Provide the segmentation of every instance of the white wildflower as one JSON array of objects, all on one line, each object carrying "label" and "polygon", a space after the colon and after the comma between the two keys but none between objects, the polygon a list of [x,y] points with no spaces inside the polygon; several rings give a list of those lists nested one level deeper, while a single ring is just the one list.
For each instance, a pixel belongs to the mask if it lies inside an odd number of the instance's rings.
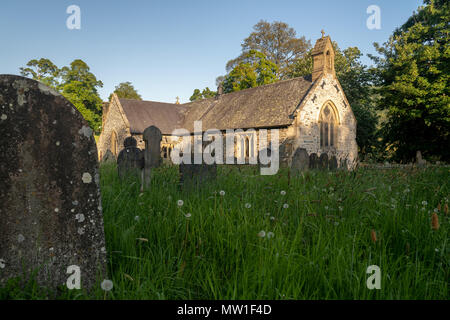
[{"label": "white wildflower", "polygon": [[109,291],[113,289],[113,282],[110,280],[104,280],[101,284],[101,286],[102,290],[107,291]]}]

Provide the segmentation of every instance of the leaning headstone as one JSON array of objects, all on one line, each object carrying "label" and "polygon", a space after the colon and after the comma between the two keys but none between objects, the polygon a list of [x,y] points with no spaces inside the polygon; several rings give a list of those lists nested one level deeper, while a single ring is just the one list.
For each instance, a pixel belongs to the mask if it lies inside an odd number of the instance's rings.
[{"label": "leaning headstone", "polygon": [[102,158],[101,161],[105,163],[115,163],[116,161],[116,159],[114,155],[111,151],[112,150],[108,149],[107,150],[105,154]]},{"label": "leaning headstone", "polygon": [[329,169],[332,170],[336,170],[338,167],[338,163],[337,159],[335,155],[334,155],[330,158],[329,163]]},{"label": "leaning headstone", "polygon": [[327,170],[328,168],[328,155],[326,153],[322,153],[319,158],[319,169],[322,170]]},{"label": "leaning headstone", "polygon": [[0,272],[0,285],[13,277],[28,279],[33,271],[38,285],[53,289],[64,284],[71,288],[78,288],[77,280],[81,280],[81,288],[90,290],[100,280],[106,278],[106,254],[98,170],[97,150],[93,133],[88,124],[71,103],[54,90],[37,81],[13,75],[0,75]]},{"label": "leaning headstone", "polygon": [[191,152],[191,163],[189,164],[183,162],[179,165],[179,169],[180,179],[179,184],[181,189],[186,190],[198,188],[206,184],[207,183],[215,180],[217,176],[217,166],[215,163],[210,165],[204,163],[200,164],[194,164],[195,154]]},{"label": "leaning headstone", "polygon": [[307,152],[306,149],[302,148],[297,148],[293,156],[291,165],[291,169],[292,169],[294,173],[304,171],[309,169],[309,157]]},{"label": "leaning headstone", "polygon": [[127,137],[124,141],[124,149],[122,149],[118,156],[117,165],[119,178],[123,179],[129,176],[141,177],[141,172],[144,168],[144,155],[142,151],[137,147],[137,140],[133,137]]},{"label": "leaning headstone", "polygon": [[309,156],[309,168],[312,169],[317,169],[319,165],[319,163],[318,165],[319,160],[316,153],[311,153]]},{"label": "leaning headstone", "polygon": [[144,160],[145,158],[144,173],[144,184],[147,188],[150,184],[151,178],[151,172],[152,168],[159,167],[162,161],[161,158],[161,145],[162,135],[160,129],[154,126],[150,126],[144,130],[143,139],[145,141]]}]

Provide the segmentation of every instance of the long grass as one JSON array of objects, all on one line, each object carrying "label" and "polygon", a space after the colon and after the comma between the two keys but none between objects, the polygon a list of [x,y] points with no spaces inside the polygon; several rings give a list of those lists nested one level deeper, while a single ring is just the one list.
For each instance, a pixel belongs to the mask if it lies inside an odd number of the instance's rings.
[{"label": "long grass", "polygon": [[[58,297],[65,299],[419,299],[449,299],[449,215],[444,212],[449,199],[449,167],[432,167],[424,169],[359,169],[353,172],[337,171],[333,172],[311,171],[296,175],[283,168],[276,176],[263,176],[253,167],[219,167],[217,179],[197,189],[179,190],[177,167],[163,167],[155,170],[150,188],[141,193],[139,183],[136,179],[119,180],[115,165],[102,165],[101,170],[101,183],[109,275],[114,284],[114,290],[106,293],[99,288],[91,293],[63,290]],[[16,285],[12,284],[0,290],[0,299],[22,298],[29,299],[42,298],[45,294],[35,287],[18,290]],[[371,264],[381,267],[381,290],[369,290],[366,285],[367,277],[366,270]],[[431,216],[435,211],[438,216],[440,226],[437,231],[432,228]]]}]

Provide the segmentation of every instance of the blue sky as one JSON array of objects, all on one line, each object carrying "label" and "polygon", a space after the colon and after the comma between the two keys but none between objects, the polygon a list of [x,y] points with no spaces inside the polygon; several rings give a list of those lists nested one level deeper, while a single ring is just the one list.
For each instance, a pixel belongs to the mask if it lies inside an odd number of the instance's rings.
[{"label": "blue sky", "polygon": [[[213,0],[155,1],[133,0],[122,1],[104,0],[29,0],[0,0],[0,74],[19,74],[19,68],[32,59],[46,57],[60,67],[67,65],[75,59],[82,58],[90,67],[92,72],[105,84],[99,91],[102,99],[106,100],[108,96],[120,82],[131,81],[144,100],[172,102],[179,96],[182,103],[187,102],[194,89],[207,87],[216,90],[215,80],[217,76],[225,74],[225,66],[227,61],[239,55],[242,41],[252,32],[252,27],[260,20],[285,22],[295,29],[298,36],[304,36],[314,44],[322,28],[342,48],[357,46],[365,54],[374,52],[373,43],[386,41],[394,29],[399,26],[422,4],[422,0],[322,0],[318,1],[304,0],[236,0],[219,1]],[[67,7],[73,4],[81,7],[81,30],[70,30],[66,27]],[[370,30],[365,26],[368,15],[365,11],[369,5],[378,5],[381,10],[381,30]],[[365,56],[364,63],[369,64],[370,60]]]}]

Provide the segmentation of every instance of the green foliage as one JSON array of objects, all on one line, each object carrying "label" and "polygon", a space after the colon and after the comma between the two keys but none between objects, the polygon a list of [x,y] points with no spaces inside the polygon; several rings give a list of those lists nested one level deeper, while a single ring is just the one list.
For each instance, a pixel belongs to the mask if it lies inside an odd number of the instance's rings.
[{"label": "green foliage", "polygon": [[95,75],[89,71],[90,69],[84,61],[77,59],[72,62],[69,67],[63,67],[60,72],[62,81],[59,88],[63,96],[67,98],[79,111],[95,132],[99,132],[101,128],[101,123],[102,101],[96,89],[103,86],[102,82],[96,79]]},{"label": "green foliage", "polygon": [[60,71],[58,67],[50,60],[45,58],[42,58],[38,60],[35,59],[31,60],[27,63],[27,67],[21,67],[20,70],[21,75],[35,80],[40,81],[51,88],[56,89],[59,84],[58,80]]},{"label": "green foliage", "polygon": [[217,93],[216,91],[212,91],[208,88],[210,87],[207,87],[201,91],[199,89],[195,89],[192,96],[190,97],[190,101],[192,101],[210,98],[215,97]]},{"label": "green foliage", "polygon": [[386,147],[392,151],[395,160],[409,161],[414,157],[417,150],[421,150],[424,157],[437,157],[446,161],[450,160],[449,138],[450,128],[450,47],[449,43],[450,5],[448,1],[428,0],[405,24],[395,31],[388,41],[382,46],[374,44],[380,56],[372,57],[377,67],[374,71],[377,77],[378,92],[380,96],[378,103],[379,108],[387,110],[387,119],[383,126],[383,141]]},{"label": "green foliage", "polygon": [[[131,82],[123,82],[116,86],[114,92],[120,98],[129,99],[142,100],[142,98],[134,87]],[[111,100],[112,94],[111,94],[107,100]]]},{"label": "green foliage", "polygon": [[[333,173],[310,171],[298,176],[289,176],[286,168],[273,176],[262,176],[252,167],[219,166],[217,180],[207,183],[200,192],[178,190],[178,167],[154,168],[150,189],[141,194],[139,181],[132,179],[120,181],[115,164],[105,164],[100,169],[100,179],[109,276],[115,285],[112,291],[106,293],[96,289],[88,295],[76,290],[61,293],[57,298],[72,299],[246,299],[254,300],[293,299],[448,299],[449,259],[449,218],[443,212],[444,204],[448,202],[450,175],[447,167],[431,167],[423,169],[359,169],[354,172],[337,171]],[[0,289],[0,299],[46,299],[45,291],[29,285],[22,287],[12,284]],[[381,290],[370,290],[366,288],[367,267],[375,264],[381,267]],[[431,229],[431,216],[440,203],[442,209],[438,213],[440,230]],[[376,232],[377,242],[373,243],[370,236],[372,228]],[[266,237],[257,237],[261,230],[265,231]],[[182,206],[176,205],[180,198],[184,202]]]},{"label": "green foliage", "polygon": [[72,103],[87,121],[92,129],[96,132],[100,132],[101,120],[102,102],[96,89],[103,86],[102,82],[96,79],[95,75],[90,72],[87,64],[81,60],[74,60],[69,67],[64,67],[60,69],[48,59],[42,58],[38,60],[31,60],[27,63],[27,67],[20,68],[22,75],[40,81],[48,86],[53,88],[58,91]]},{"label": "green foliage", "polygon": [[225,77],[222,84],[223,86],[224,93],[228,93],[271,83],[278,81],[277,72],[278,68],[276,64],[267,59],[267,57],[261,52],[255,50],[251,50],[242,55],[243,60],[230,71]]},{"label": "green foliage", "polygon": [[285,23],[277,21],[270,23],[261,19],[254,27],[254,31],[242,42],[242,54],[235,59],[228,61],[226,68],[228,73],[242,63],[248,63],[249,55],[249,51],[257,51],[263,54],[267,60],[276,65],[276,78],[283,79],[289,72],[295,61],[305,55],[311,46],[310,42],[303,37],[297,38],[295,30]]}]

